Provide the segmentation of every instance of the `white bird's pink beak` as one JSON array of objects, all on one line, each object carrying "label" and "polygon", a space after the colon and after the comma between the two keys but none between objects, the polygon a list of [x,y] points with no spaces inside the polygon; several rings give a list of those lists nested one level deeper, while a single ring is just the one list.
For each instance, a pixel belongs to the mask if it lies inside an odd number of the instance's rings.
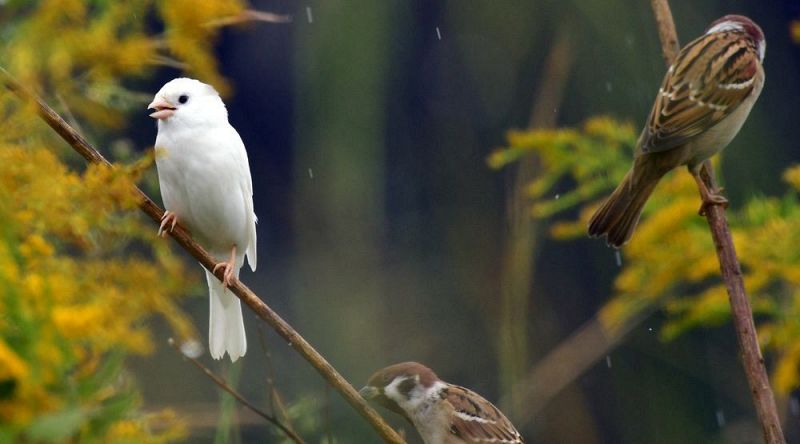
[{"label": "white bird's pink beak", "polygon": [[162,98],[157,97],[148,105],[148,109],[155,109],[156,111],[148,115],[153,118],[161,120],[166,119],[172,116],[175,112],[176,108],[169,102]]}]

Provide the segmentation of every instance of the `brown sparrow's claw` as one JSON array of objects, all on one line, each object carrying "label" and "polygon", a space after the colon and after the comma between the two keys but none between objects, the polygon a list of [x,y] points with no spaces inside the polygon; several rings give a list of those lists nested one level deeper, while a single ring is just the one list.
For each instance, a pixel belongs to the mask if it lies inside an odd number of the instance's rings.
[{"label": "brown sparrow's claw", "polygon": [[728,200],[723,196],[717,193],[707,196],[707,199],[704,199],[698,212],[700,216],[706,216],[706,210],[711,206],[716,205],[720,205],[727,210],[729,204]]},{"label": "brown sparrow's claw", "polygon": [[[699,216],[705,216],[708,208],[714,205],[720,205],[727,210],[729,204],[728,200],[721,194],[722,188],[714,190],[710,190],[703,184],[700,189],[701,197],[703,202],[698,212]],[[702,181],[698,182],[702,184]]]},{"label": "brown sparrow's claw", "polygon": [[720,205],[727,210],[729,203],[728,201],[721,193],[725,188],[710,189],[706,186],[705,182],[700,178],[699,174],[693,172],[692,174],[696,181],[701,195],[702,203],[698,212],[699,216],[705,216],[708,208],[714,205]]},{"label": "brown sparrow's claw", "polygon": [[[161,219],[161,223],[158,232],[158,236],[162,237],[166,237],[167,231],[172,232],[177,224],[177,215],[173,212],[165,211]],[[168,225],[170,227],[167,229]]]}]

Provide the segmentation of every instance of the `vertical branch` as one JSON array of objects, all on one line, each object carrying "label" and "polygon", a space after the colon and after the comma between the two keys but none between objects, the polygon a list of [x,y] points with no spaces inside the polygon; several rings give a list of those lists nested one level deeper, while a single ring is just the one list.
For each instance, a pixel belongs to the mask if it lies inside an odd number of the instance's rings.
[{"label": "vertical branch", "polygon": [[[238,279],[234,278],[229,290],[234,294],[260,318],[273,328],[293,348],[332,386],[338,391],[341,395],[375,430],[385,442],[400,444],[405,442],[359,394],[323,356],[299,333]],[[83,157],[90,163],[112,165],[102,155],[40,98],[23,87],[4,69],[0,67],[0,84],[13,92],[26,102],[31,102],[36,106],[39,116]],[[176,242],[204,267],[213,273],[216,262],[200,245],[196,243],[184,227],[178,224],[170,234]],[[139,207],[158,225],[164,213],[145,193],[135,186],[134,191],[139,199]],[[221,281],[224,275],[221,268],[215,275]]]},{"label": "vertical branch", "polygon": [[[531,284],[533,280],[534,256],[538,236],[536,223],[530,214],[530,202],[526,192],[527,186],[538,173],[537,160],[532,156],[521,160],[515,171],[507,204],[509,233],[505,240],[498,334],[498,349],[501,386],[504,393],[515,393],[511,388],[524,377],[527,369],[529,348],[527,327]],[[528,128],[543,128],[555,126],[558,109],[561,103],[572,60],[571,44],[568,29],[565,25],[558,33],[547,57],[539,88],[534,98]]]},{"label": "vertical branch", "polygon": [[667,66],[672,64],[680,50],[680,47],[672,14],[667,0],[651,0],[651,5],[653,9],[657,25],[659,35],[662,46],[662,54]]},{"label": "vertical branch", "polygon": [[[766,443],[786,443],[781,429],[781,425],[758,340],[749,299],[745,291],[741,270],[726,217],[724,208],[718,205],[713,205],[707,209],[705,213],[716,249],[721,271],[729,297],[732,319],[736,332],[742,361],[753,401]],[[669,67],[677,54],[678,41],[670,9],[667,0],[651,0],[659,31],[664,57]],[[717,189],[710,161],[706,161],[701,171],[701,177],[709,189]]]}]

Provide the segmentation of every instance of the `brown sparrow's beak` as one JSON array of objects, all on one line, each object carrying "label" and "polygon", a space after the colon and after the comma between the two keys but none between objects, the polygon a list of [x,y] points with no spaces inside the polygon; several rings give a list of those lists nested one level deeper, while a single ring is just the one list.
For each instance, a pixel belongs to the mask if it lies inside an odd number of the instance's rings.
[{"label": "brown sparrow's beak", "polygon": [[380,395],[381,391],[377,387],[371,386],[365,386],[359,390],[359,394],[366,400],[371,400]]},{"label": "brown sparrow's beak", "polygon": [[171,103],[162,98],[157,97],[148,105],[148,109],[153,109],[157,110],[149,115],[149,116],[155,119],[163,120],[168,118],[172,116],[176,109]]}]

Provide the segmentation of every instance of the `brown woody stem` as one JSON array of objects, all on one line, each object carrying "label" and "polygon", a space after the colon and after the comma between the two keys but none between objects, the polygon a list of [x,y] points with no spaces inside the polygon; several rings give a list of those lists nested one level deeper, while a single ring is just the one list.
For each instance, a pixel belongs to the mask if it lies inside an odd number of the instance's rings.
[{"label": "brown woody stem", "polygon": [[[725,209],[719,205],[710,205],[705,213],[716,249],[721,271],[729,297],[733,324],[735,328],[743,365],[750,389],[751,395],[762,430],[765,442],[769,444],[785,443],[773,394],[758,341],[750,303],[744,287],[741,268],[736,254],[730,230],[725,215]],[[678,52],[678,40],[671,12],[667,0],[650,0],[658,26],[664,57],[668,66],[672,64]],[[710,161],[706,161],[701,170],[701,177],[708,189],[717,189]]]},{"label": "brown woody stem", "polygon": [[[401,443],[405,442],[358,393],[319,352],[314,349],[306,340],[244,284],[234,277],[229,289],[282,337],[307,361],[317,370],[330,385],[336,389],[353,408],[367,420],[385,442],[392,443]],[[106,159],[39,97],[22,86],[4,69],[0,68],[3,85],[24,100],[35,103],[40,117],[81,155],[89,162],[111,165]],[[185,228],[179,224],[170,233],[177,243],[208,270],[213,272],[216,262],[202,247],[193,240]],[[136,186],[135,190],[140,200],[139,206],[158,226],[164,211]],[[224,271],[221,267],[215,276],[222,281]]]}]

